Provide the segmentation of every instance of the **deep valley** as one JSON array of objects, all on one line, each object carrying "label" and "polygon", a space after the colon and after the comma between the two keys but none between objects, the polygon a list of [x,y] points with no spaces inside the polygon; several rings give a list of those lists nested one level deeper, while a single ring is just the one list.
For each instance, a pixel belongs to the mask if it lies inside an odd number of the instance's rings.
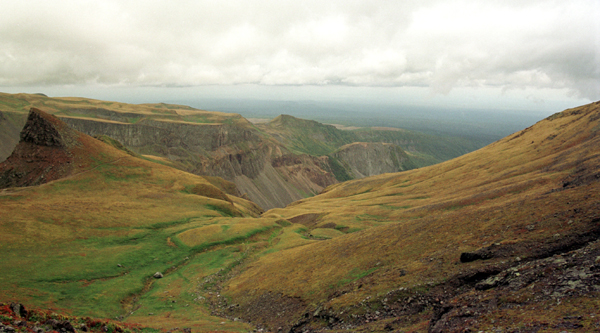
[{"label": "deep valley", "polygon": [[[0,321],[6,326],[59,331],[72,321],[73,330],[115,332],[133,331],[230,332],[525,332],[596,331],[600,329],[600,201],[600,102],[565,110],[482,148],[463,138],[434,135],[400,129],[364,128],[349,130],[286,115],[256,125],[237,114],[210,112],[173,104],[129,104],[78,98],[50,98],[42,95],[0,94],[0,250]],[[16,303],[35,310],[20,314]]]}]

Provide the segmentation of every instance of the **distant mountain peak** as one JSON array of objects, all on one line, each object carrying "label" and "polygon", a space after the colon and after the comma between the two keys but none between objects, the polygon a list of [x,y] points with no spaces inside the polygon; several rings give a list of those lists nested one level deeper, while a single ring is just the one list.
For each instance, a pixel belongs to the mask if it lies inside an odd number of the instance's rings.
[{"label": "distant mountain peak", "polygon": [[273,126],[298,126],[303,127],[326,126],[330,125],[325,125],[313,120],[302,119],[290,115],[282,114],[272,120],[269,124]]}]

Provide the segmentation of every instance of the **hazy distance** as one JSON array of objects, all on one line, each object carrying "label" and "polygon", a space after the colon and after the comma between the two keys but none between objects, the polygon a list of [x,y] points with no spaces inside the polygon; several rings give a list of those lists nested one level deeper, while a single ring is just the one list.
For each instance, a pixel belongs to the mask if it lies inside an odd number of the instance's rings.
[{"label": "hazy distance", "polygon": [[[50,96],[77,96],[133,103],[174,102],[204,108],[243,113],[293,113],[323,117],[333,110],[336,116],[376,122],[397,123],[392,117],[386,121],[383,115],[397,115],[402,124],[418,127],[413,118],[467,123],[498,120],[527,124],[546,115],[600,99],[600,2],[593,0],[554,1],[539,0],[519,1],[429,0],[425,1],[345,0],[268,1],[264,0],[184,1],[80,1],[2,1],[0,16],[0,92],[44,93]],[[509,116],[485,117],[488,113],[505,113]],[[527,120],[521,122],[513,114],[523,114]]]}]

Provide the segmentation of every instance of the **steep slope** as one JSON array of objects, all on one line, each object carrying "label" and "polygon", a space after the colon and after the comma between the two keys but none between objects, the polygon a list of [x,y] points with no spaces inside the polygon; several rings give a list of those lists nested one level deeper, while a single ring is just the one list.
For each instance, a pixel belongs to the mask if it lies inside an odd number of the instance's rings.
[{"label": "steep slope", "polygon": [[345,169],[351,171],[353,180],[386,173],[392,173],[416,168],[407,154],[399,147],[393,144],[381,143],[371,143],[358,142],[343,146],[331,155],[345,166]]},{"label": "steep slope", "polygon": [[[9,128],[5,135],[9,139],[0,146],[1,150],[12,151],[18,137],[15,133],[19,112],[23,114],[30,107],[38,106],[58,117],[70,126],[91,136],[107,136],[115,139],[134,152],[195,174],[220,177],[235,183],[239,191],[264,208],[283,207],[290,203],[319,193],[324,187],[360,175],[347,163],[341,163],[335,158],[331,159],[324,157],[344,145],[357,141],[355,133],[339,130],[332,126],[284,115],[277,117],[266,126],[256,127],[239,115],[226,113],[201,111],[187,106],[164,104],[144,104],[136,105],[79,98],[49,98],[43,95],[14,94],[0,94],[2,109],[12,116],[11,121],[0,121],[0,126]],[[365,151],[364,157],[372,157],[388,161],[397,160],[398,153],[408,159],[399,147],[392,149],[375,149],[369,154]],[[410,162],[397,168],[386,170],[391,172],[405,170]],[[417,153],[410,153],[418,161],[427,160]],[[368,137],[378,140],[371,130]],[[384,138],[389,139],[387,133]]]},{"label": "steep slope", "polygon": [[[264,208],[282,207],[296,200],[319,193],[324,187],[337,182],[334,176],[319,159],[290,152],[285,146],[261,132],[240,115],[198,110],[187,106],[164,104],[144,104],[136,105],[79,98],[50,98],[39,95],[17,94],[0,94],[3,109],[13,112],[22,112],[30,106],[38,106],[55,115],[74,128],[89,135],[96,136],[102,135],[111,137],[122,143],[129,149],[148,158],[163,162],[166,157],[170,165],[195,174],[220,177],[235,183],[240,191]],[[303,170],[302,174],[273,166],[281,159],[302,163],[293,167]],[[317,184],[311,181],[318,178]]]},{"label": "steep slope", "polygon": [[438,165],[396,174],[387,174],[339,184],[327,188],[323,194],[265,213],[263,217],[282,218],[304,225],[303,233],[309,237],[328,229],[332,238],[267,254],[258,258],[225,284],[222,292],[240,306],[223,311],[277,329],[291,332],[351,329],[357,331],[413,330],[417,331],[456,332],[468,330],[523,330],[526,326],[552,330],[575,326],[590,331],[598,320],[583,315],[597,312],[600,281],[598,257],[600,253],[600,206],[596,199],[600,193],[600,132],[600,102],[562,112],[480,150]]},{"label": "steep slope", "polygon": [[20,133],[20,141],[11,155],[0,166],[0,188],[38,185],[67,176],[71,173],[76,162],[74,151],[79,144],[79,135],[56,117],[43,112],[38,109],[32,108],[23,129]]},{"label": "steep slope", "polygon": [[[200,177],[141,159],[75,131],[66,130],[57,119],[36,111],[25,138],[35,137],[34,143],[60,143],[74,163],[63,177],[40,185],[0,190],[0,272],[0,302],[22,302],[28,307],[54,308],[72,315],[117,318],[127,323],[144,323],[157,328],[198,332],[301,331],[410,331],[425,332],[582,330],[591,332],[596,328],[600,277],[600,206],[596,199],[600,191],[600,102],[561,112],[483,149],[439,165],[393,174],[386,174],[329,186],[322,194],[258,216],[257,206],[217,188],[232,188],[227,182]],[[295,167],[298,163],[285,157],[270,166],[308,178],[316,176]],[[30,165],[44,162],[32,153]],[[30,145],[30,138],[19,144]]]},{"label": "steep slope", "polygon": [[[32,108],[18,145],[9,159],[0,165],[0,182],[13,186],[0,191],[0,251],[2,255],[0,262],[0,302],[20,302],[32,306],[51,308],[73,314],[151,323],[155,327],[186,327],[238,331],[251,329],[250,325],[212,316],[207,305],[189,300],[188,306],[176,306],[177,316],[169,317],[174,305],[163,301],[165,287],[174,278],[201,279],[237,261],[244,255],[237,247],[243,242],[248,249],[269,235],[270,230],[281,228],[275,219],[253,220],[261,211],[255,204],[222,191],[215,184],[227,189],[233,186],[222,180],[208,179],[141,159],[69,128],[57,118]],[[225,234],[209,233],[204,227],[222,229]],[[186,231],[188,236],[181,242],[175,235]],[[13,175],[26,182],[13,182]],[[193,289],[195,285],[187,285],[185,293]],[[137,317],[132,315],[139,309],[143,309]],[[197,229],[204,230],[201,234],[193,233]]]}]

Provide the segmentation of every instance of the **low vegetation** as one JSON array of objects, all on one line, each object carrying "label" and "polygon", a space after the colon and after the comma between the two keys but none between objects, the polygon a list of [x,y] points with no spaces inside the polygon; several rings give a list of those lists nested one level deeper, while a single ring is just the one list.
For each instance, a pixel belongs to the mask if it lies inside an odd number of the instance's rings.
[{"label": "low vegetation", "polygon": [[[26,308],[40,308],[68,314],[71,322],[93,326],[85,317],[103,318],[104,332],[147,331],[153,329],[205,332],[247,332],[258,328],[268,331],[408,331],[461,332],[466,330],[547,331],[578,329],[591,332],[599,326],[597,308],[600,237],[598,196],[600,104],[596,103],[565,111],[480,150],[434,166],[331,185],[321,194],[263,213],[251,202],[237,196],[231,184],[215,178],[204,178],[136,157],[119,149],[117,143],[106,144],[83,135],[74,153],[75,167],[68,176],[36,186],[5,189],[0,192],[1,271],[0,302],[25,304]],[[15,325],[14,310],[0,308],[2,325]],[[173,110],[167,105],[155,105],[153,110]]]}]

